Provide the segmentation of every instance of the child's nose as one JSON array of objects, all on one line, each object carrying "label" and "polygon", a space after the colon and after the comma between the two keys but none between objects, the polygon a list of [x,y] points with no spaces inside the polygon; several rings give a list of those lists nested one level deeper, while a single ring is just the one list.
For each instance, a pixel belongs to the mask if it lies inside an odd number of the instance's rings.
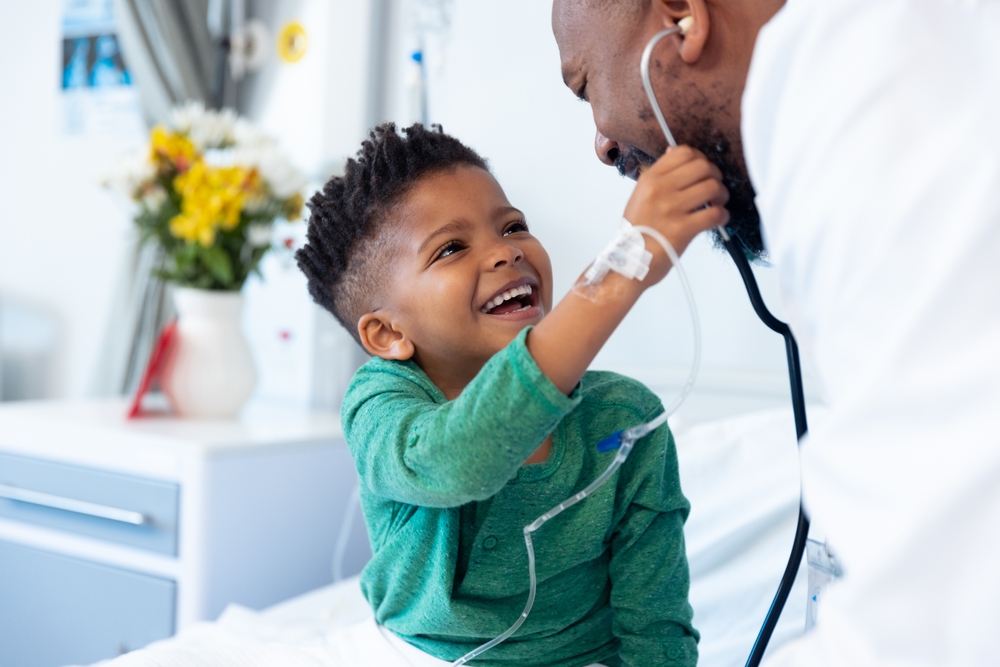
[{"label": "child's nose", "polygon": [[499,268],[506,264],[514,265],[523,259],[524,255],[522,251],[517,246],[507,243],[500,243],[495,259],[494,268]]}]

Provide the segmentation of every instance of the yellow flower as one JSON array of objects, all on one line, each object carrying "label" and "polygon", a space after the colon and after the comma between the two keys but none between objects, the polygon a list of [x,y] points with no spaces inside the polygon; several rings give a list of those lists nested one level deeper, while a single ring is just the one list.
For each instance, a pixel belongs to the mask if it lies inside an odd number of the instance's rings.
[{"label": "yellow flower", "polygon": [[244,210],[252,213],[256,213],[262,210],[269,202],[268,190],[264,182],[256,168],[251,168],[248,173],[244,186],[245,197],[244,204]]},{"label": "yellow flower", "polygon": [[215,243],[216,227],[211,222],[208,216],[198,215],[179,214],[170,220],[169,228],[172,235],[190,243],[196,242],[205,247],[211,247]]},{"label": "yellow flower", "polygon": [[304,198],[299,194],[295,194],[284,202],[283,209],[283,213],[287,221],[295,221],[300,217],[302,208],[304,204]]},{"label": "yellow flower", "polygon": [[161,125],[157,125],[151,132],[150,147],[150,160],[161,168],[172,167],[177,171],[183,173],[199,158],[198,153],[193,143],[183,135],[168,130]]},{"label": "yellow flower", "polygon": [[251,177],[253,172],[241,167],[211,167],[197,159],[188,170],[174,178],[174,187],[182,199],[180,214],[171,219],[169,228],[172,235],[188,242],[196,242],[205,247],[213,246],[218,229],[229,231],[238,226],[247,190],[252,181]]}]

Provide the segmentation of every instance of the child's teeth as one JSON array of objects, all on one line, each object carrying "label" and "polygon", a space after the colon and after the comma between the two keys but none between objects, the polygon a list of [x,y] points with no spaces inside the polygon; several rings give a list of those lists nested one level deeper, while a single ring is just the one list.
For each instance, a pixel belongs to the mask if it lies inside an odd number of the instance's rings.
[{"label": "child's teeth", "polygon": [[[510,299],[521,296],[529,295],[533,293],[533,290],[531,286],[526,284],[515,289],[506,291],[489,302],[483,307],[482,312],[486,313]],[[528,307],[526,306],[521,309]]]}]

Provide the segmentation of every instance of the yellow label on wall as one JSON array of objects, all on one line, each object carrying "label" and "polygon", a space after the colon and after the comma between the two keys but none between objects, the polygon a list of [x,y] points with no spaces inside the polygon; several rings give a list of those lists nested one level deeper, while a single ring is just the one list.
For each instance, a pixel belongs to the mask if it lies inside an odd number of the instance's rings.
[{"label": "yellow label on wall", "polygon": [[308,48],[308,36],[306,30],[299,22],[292,21],[285,24],[279,32],[277,39],[277,48],[278,54],[281,60],[288,63],[295,63],[302,59]]}]

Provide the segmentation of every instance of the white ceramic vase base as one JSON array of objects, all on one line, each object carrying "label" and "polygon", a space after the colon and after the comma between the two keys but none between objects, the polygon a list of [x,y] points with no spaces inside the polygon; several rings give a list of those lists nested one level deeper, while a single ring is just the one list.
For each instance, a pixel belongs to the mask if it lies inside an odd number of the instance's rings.
[{"label": "white ceramic vase base", "polygon": [[163,390],[169,399],[175,414],[182,417],[223,419],[235,417],[252,393],[256,382],[255,365],[240,325],[243,300],[241,293],[201,290],[175,287],[173,297],[178,316],[177,337],[163,373]]}]

